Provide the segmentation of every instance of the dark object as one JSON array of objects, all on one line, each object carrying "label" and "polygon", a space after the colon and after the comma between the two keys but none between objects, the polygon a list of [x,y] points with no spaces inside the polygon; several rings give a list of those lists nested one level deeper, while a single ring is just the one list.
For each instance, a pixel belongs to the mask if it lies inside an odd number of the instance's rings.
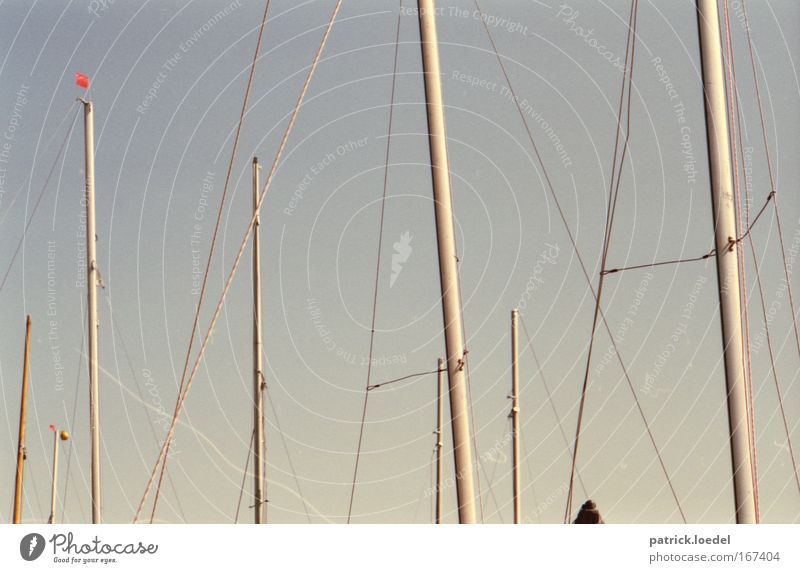
[{"label": "dark object", "polygon": [[587,500],[582,506],[573,524],[603,524],[605,523],[598,511],[595,503],[591,500]]}]

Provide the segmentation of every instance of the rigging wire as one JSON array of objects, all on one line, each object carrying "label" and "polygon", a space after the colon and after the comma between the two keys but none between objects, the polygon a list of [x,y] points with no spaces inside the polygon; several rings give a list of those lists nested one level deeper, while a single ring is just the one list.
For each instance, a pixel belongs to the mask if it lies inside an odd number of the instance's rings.
[{"label": "rigging wire", "polygon": [[[427,495],[429,491],[434,491],[433,483],[435,478],[434,475],[434,468],[436,461],[435,452],[435,448],[432,452],[427,464],[428,470],[424,483],[428,483],[428,488],[426,489],[423,483],[423,490],[418,500],[412,520],[412,523],[416,523],[422,503],[425,497],[430,497],[432,501],[429,508],[432,517],[433,513],[433,505],[435,496]],[[433,518],[430,516],[430,522],[433,523]]]},{"label": "rigging wire", "polygon": [[427,375],[433,374],[437,374],[440,372],[446,372],[446,369],[437,370],[423,372],[412,374],[407,375],[397,378],[380,383],[368,386],[366,391],[370,391],[384,386],[412,378],[418,378]]},{"label": "rigging wire", "polygon": [[235,517],[234,524],[237,524],[240,512],[241,505],[244,493],[245,493],[245,485],[248,474],[249,465],[251,456],[253,449],[253,444],[255,436],[255,429],[251,434],[251,438],[243,474],[242,483],[240,489]]},{"label": "rigging wire", "polygon": [[[199,295],[184,364],[176,402],[175,412],[177,413],[178,406],[186,385],[186,376],[193,346],[199,324],[201,310],[204,299],[222,216],[228,192],[229,185],[248,102],[259,53],[261,47],[264,29],[266,24],[271,0],[266,0],[265,8],[260,27],[255,51],[253,57],[239,117],[228,167],[212,236],[211,243]],[[159,477],[150,518],[151,524],[155,516],[160,490],[160,486],[163,480],[166,464],[163,465]],[[134,522],[138,521],[138,516],[142,508],[145,498],[143,497]],[[170,441],[166,445],[165,459],[169,455]]]},{"label": "rigging wire", "polygon": [[[145,406],[146,402],[126,343],[121,331],[115,318],[113,307],[108,288],[103,287],[102,290],[105,295],[109,311],[109,318],[111,323],[112,337],[113,342],[113,333],[115,332],[120,341],[126,361],[130,371],[132,379],[135,383],[137,392],[144,408],[154,441],[154,444],[158,445],[158,437],[149,409]],[[171,489],[174,496],[178,511],[185,524],[186,522],[186,516],[171,474],[167,474]],[[167,412],[164,412],[165,417]]]},{"label": "rigging wire", "polygon": [[[20,238],[0,284],[0,293],[4,287],[26,237],[32,221],[40,205],[42,199],[62,154],[64,152],[71,137],[80,109],[78,109],[59,149],[43,185],[40,190],[30,215],[24,227],[22,234]],[[66,111],[65,119],[76,105],[77,101]]]},{"label": "rigging wire", "polygon": [[770,367],[776,390],[784,430],[787,440],[788,452],[792,466],[794,477],[799,492],[800,494],[800,478],[798,478],[798,472],[789,428],[784,406],[778,378],[773,348],[771,339],[769,323],[762,282],[754,246],[750,240],[751,250],[755,272],[756,274],[763,319],[765,328],[768,353],[770,360]]},{"label": "rigging wire", "polygon": [[[777,189],[775,178],[773,174],[771,156],[768,141],[760,91],[760,83],[758,79],[747,11],[745,0],[741,0],[752,72],[753,76],[761,129],[767,163],[767,168],[770,184],[771,195],[776,195]],[[780,215],[776,197],[773,204],[784,271],[784,276],[787,287],[793,326],[798,354],[800,358],[800,335],[797,324],[797,316],[788,268],[788,264],[782,230]]]},{"label": "rigging wire", "polygon": [[214,310],[210,323],[187,381],[183,395],[179,399],[172,420],[168,434],[147,484],[138,510],[134,518],[134,522],[138,521],[139,514],[152,486],[159,464],[168,462],[165,455],[167,444],[171,443],[179,415],[182,409],[201,362],[224,303],[254,227],[256,218],[276,172],[282,155],[313,76],[343,0],[337,0],[321,41],[291,115],[257,204],[241,242],[232,267],[226,279],[222,293]]},{"label": "rigging wire", "polygon": [[[705,260],[716,255],[716,248],[712,248],[709,252],[701,256],[689,258],[672,260],[668,260],[609,269],[600,272],[606,275],[624,271],[632,270],[684,263],[700,261]],[[727,247],[731,248],[745,239],[750,237],[752,230],[766,209],[770,202],[775,200],[776,194],[770,191],[764,203],[748,227],[745,233],[738,238],[729,242]]]},{"label": "rigging wire", "polygon": [[[502,510],[502,508],[495,495],[492,485],[494,478],[497,472],[497,468],[500,462],[493,454],[492,457],[493,465],[491,475],[486,471],[485,467],[480,461],[481,456],[477,456],[478,471],[483,473],[486,480],[488,495],[493,501],[500,523],[504,523],[505,521]],[[508,415],[506,419],[506,424],[503,430],[503,438],[499,442],[505,442],[508,436],[511,436],[511,419]],[[497,440],[495,444],[499,443]]]},{"label": "rigging wire", "polygon": [[[566,218],[565,213],[539,150],[520,104],[520,100],[517,96],[484,18],[481,18],[502,72],[526,133],[539,165],[546,184],[546,188],[552,198],[569,240],[587,286],[593,298],[597,300],[597,294],[592,284],[588,270],[579,249],[574,235]],[[682,519],[686,522],[685,516],[658,447],[650,429],[627,369],[617,346],[616,341],[604,313],[600,307],[599,312],[604,328],[610,339],[619,363],[643,423],[660,464],[662,470]]]},{"label": "rigging wire", "polygon": [[[573,452],[570,478],[564,522],[568,523],[571,509],[581,424],[585,403],[591,357],[600,308],[602,293],[605,264],[610,244],[610,232],[614,217],[624,161],[626,153],[630,127],[631,97],[631,84],[636,41],[635,35],[638,6],[638,0],[632,0],[628,24],[628,34],[626,45],[625,65],[619,103],[609,193],[600,276],[595,301],[595,307],[586,368],[579,407],[575,441]],[[485,20],[482,17],[483,24],[516,104],[527,130],[527,125],[519,105],[519,101],[511,87],[510,81]],[[626,90],[626,80],[628,84],[627,115],[626,130],[621,157],[619,163],[617,159],[622,128],[622,114]],[[615,189],[614,182],[618,163],[620,172]],[[534,147],[540,164],[544,165],[534,143]],[[552,185],[545,171],[545,177],[552,192]],[[477,10],[482,14],[478,1],[474,0]],[[577,248],[570,232],[570,237],[577,253]],[[533,144],[532,136],[528,129],[529,136]],[[631,65],[627,65],[630,59]],[[566,222],[562,214],[562,219]]]},{"label": "rigging wire", "polygon": [[307,522],[312,523],[305,498],[303,495],[299,480],[287,445],[285,435],[282,429],[279,417],[275,406],[269,391],[269,387],[267,387],[265,393],[275,420],[277,430],[282,442],[283,448],[287,458],[289,467],[294,480],[298,495],[301,499]]},{"label": "rigging wire", "polygon": [[[50,147],[65,121],[69,118],[69,114],[74,106],[80,101],[76,99],[73,103],[67,110],[55,129],[49,141],[44,145],[44,152],[50,149]],[[2,218],[0,218],[0,227],[4,223],[11,209],[21,195],[21,192],[26,183],[30,183],[30,177],[18,190],[11,202],[3,214]],[[63,166],[61,171],[63,170]]]},{"label": "rigging wire", "polygon": [[[524,354],[525,350],[530,349],[538,372],[544,387],[547,394],[547,398],[557,422],[558,428],[563,440],[567,454],[571,459],[572,455],[572,450],[563,427],[562,421],[555,406],[549,387],[547,383],[540,363],[536,354],[523,316],[520,313],[519,317],[523,327],[523,330],[527,340],[527,346],[523,350],[522,354]],[[585,498],[589,499],[588,491],[584,483],[579,470],[575,470]]]},{"label": "rigging wire", "polygon": [[[772,375],[776,390],[784,431],[787,439],[788,451],[798,492],[800,492],[800,482],[792,442],[782,398],[773,349],[762,281],[754,243],[750,236],[749,243],[756,276],[765,330]],[[745,164],[744,155],[744,147],[741,137],[741,130],[739,130],[739,148],[743,165]],[[749,188],[745,184],[746,199],[745,204],[748,209],[748,222],[749,220]],[[770,196],[774,197],[775,193],[770,169]],[[739,105],[739,100],[737,97],[737,115],[741,113]],[[769,155],[767,153],[767,163],[769,168],[770,162]],[[746,33],[749,45],[749,26]],[[758,88],[757,77],[754,77],[756,88]],[[743,3],[743,9],[746,18],[746,8]],[[775,204],[775,210],[777,215],[777,204]]]},{"label": "rigging wire", "polygon": [[[39,511],[39,514],[43,516],[45,514],[42,507],[37,484],[35,472],[29,471],[29,480],[33,486],[34,494],[34,498]],[[30,513],[34,513],[32,512],[33,507],[28,493],[25,489],[23,492],[23,496],[28,506]],[[26,451],[26,460],[27,458],[27,449]]]},{"label": "rigging wire", "polygon": [[[68,428],[71,435],[74,435],[74,423],[77,411],[78,393],[83,364],[83,360],[79,359],[75,385],[75,392],[71,417],[67,419]],[[73,450],[74,440],[71,440],[67,455],[66,470],[61,518],[60,522],[64,524],[64,519],[66,508],[66,503],[71,473],[70,468]],[[79,357],[84,356],[85,340],[85,332],[82,331]],[[86,309],[83,308],[83,302],[81,299],[80,303],[83,319],[81,324],[85,324],[88,319]],[[83,518],[85,519],[82,504],[79,504]]]},{"label": "rigging wire", "polygon": [[[625,65],[622,81],[614,147],[604,239],[601,260],[601,265],[589,344],[578,412],[568,492],[564,518],[564,524],[569,523],[571,519],[575,475],[582,423],[586,400],[592,355],[601,303],[605,275],[601,273],[605,269],[612,236],[612,230],[622,176],[622,170],[630,136],[632,80],[635,60],[636,32],[638,9],[638,0],[632,0],[628,25],[628,35],[626,45]],[[622,110],[627,81],[628,88],[626,128],[617,176],[616,188],[614,185],[614,178],[617,165],[617,157],[622,129]]]},{"label": "rigging wire", "polygon": [[[534,515],[537,523],[541,524],[540,512],[539,507],[539,503],[534,484],[534,474],[530,462],[530,455],[527,448],[526,441],[521,434],[520,441],[522,451],[529,477],[529,485],[526,489],[530,488],[533,497],[534,505]],[[526,515],[522,520],[523,524],[527,518],[528,519]]]},{"label": "rigging wire", "polygon": [[347,525],[351,522],[352,513],[365,427],[372,371],[379,284],[386,200],[388,187],[389,164],[394,113],[395,94],[398,62],[400,28],[402,11],[402,0],[400,0],[396,26],[395,45],[387,135],[383,180],[383,187],[380,211],[373,296],[366,383],[356,453],[347,516]]}]

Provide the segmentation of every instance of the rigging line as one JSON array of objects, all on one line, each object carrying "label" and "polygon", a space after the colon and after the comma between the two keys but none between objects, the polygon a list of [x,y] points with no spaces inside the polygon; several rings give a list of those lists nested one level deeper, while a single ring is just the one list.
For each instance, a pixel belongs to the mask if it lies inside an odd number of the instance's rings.
[{"label": "rigging line", "polygon": [[[546,183],[546,188],[552,198],[577,260],[588,289],[593,298],[597,299],[597,294],[593,286],[584,260],[568,222],[564,211],[531,130],[520,104],[520,100],[516,95],[502,60],[499,55],[490,32],[487,27],[487,33],[494,50],[519,116],[537,160]],[[634,400],[655,452],[659,460],[662,471],[669,486],[679,511],[685,524],[686,520],[680,502],[674,489],[671,484],[671,479],[661,456],[660,451],[649,428],[631,379],[602,308],[600,308],[600,315],[605,330],[610,338],[614,351]]]},{"label": "rigging line", "polygon": [[[765,330],[770,363],[784,429],[787,439],[788,451],[797,487],[800,493],[800,484],[791,436],[786,417],[773,350],[764,294],[764,290],[754,243],[751,235],[748,240],[750,248],[756,276]],[[742,164],[745,165],[744,152],[744,145],[742,141],[742,130],[739,130],[739,148]],[[745,185],[747,216],[749,222],[749,187]],[[740,117],[741,109],[737,97],[737,117]],[[775,192],[771,191],[770,196],[775,197]],[[735,66],[734,68],[734,83],[735,81]]]},{"label": "rigging line", "polygon": [[[704,255],[690,258],[661,261],[656,262],[609,269],[600,272],[606,275],[613,274],[618,272],[676,264],[691,262],[695,262],[705,260],[716,255],[716,248],[712,248],[709,252]],[[729,247],[741,242],[746,238],[750,237],[752,230],[759,219],[766,209],[770,202],[776,200],[776,193],[770,192],[761,208],[743,235],[737,239],[729,242]]]},{"label": "rigging line", "polygon": [[[43,511],[39,494],[38,489],[37,483],[34,472],[28,472],[30,477],[28,479],[33,486],[34,493],[34,497],[39,511],[39,515],[45,515]],[[27,490],[23,490],[23,496],[28,507],[30,513],[33,514],[33,507]],[[27,459],[27,453],[26,456]]]},{"label": "rigging line", "polygon": [[[486,470],[484,465],[480,461],[480,456],[478,456],[479,462],[478,460],[479,471],[482,471],[486,480],[489,497],[491,497],[496,509],[496,513],[501,524],[505,522],[502,509],[495,495],[492,485],[493,479],[497,472],[497,468],[499,464],[499,460],[493,455],[491,456],[493,463],[491,476]],[[511,417],[510,415],[506,417],[506,424],[503,430],[503,437],[501,441],[505,442],[512,434],[511,425]],[[498,444],[497,440],[494,444]],[[504,453],[504,457],[507,459]]]},{"label": "rigging line", "polygon": [[747,228],[746,232],[734,242],[738,243],[749,237],[753,228],[756,223],[761,217],[770,201],[776,200],[776,195],[775,191],[771,191],[768,195],[766,199],[764,204],[759,211]]},{"label": "rigging line", "polygon": [[[70,434],[74,434],[74,422],[76,417],[78,398],[78,392],[83,364],[83,360],[79,358],[75,386],[75,392],[72,410],[72,416],[67,421]],[[71,472],[70,471],[74,440],[72,440],[67,454],[66,473],[62,506],[61,523],[64,523],[64,519],[66,507],[66,503]],[[80,298],[81,314],[83,318],[81,325],[86,324],[88,319],[87,314],[87,310],[83,308],[83,300]],[[81,346],[79,356],[83,356],[85,345],[85,331],[81,327]],[[83,517],[83,506],[79,504]]]},{"label": "rigging line", "polygon": [[[66,511],[65,505],[68,498],[67,496],[68,484],[65,484],[64,491],[64,495],[62,499],[61,518],[60,523],[68,523],[65,519]],[[86,514],[81,498],[78,494],[80,492],[76,492],[77,504],[80,511],[81,518],[83,521],[87,521]],[[66,419],[68,419],[69,413],[66,407],[66,403],[62,401],[63,412]],[[85,488],[88,489],[85,477],[79,466],[79,472],[84,484]],[[75,447],[75,443],[67,444],[68,454]],[[73,473],[70,467],[67,470],[67,478],[71,477]],[[77,451],[74,456],[78,456]],[[71,479],[75,481],[76,477]],[[74,485],[72,490],[75,490]]]},{"label": "rigging line", "polygon": [[[572,498],[574,486],[575,469],[581,424],[584,408],[593,345],[597,324],[603,285],[603,273],[610,244],[610,234],[616,207],[622,172],[630,130],[631,90],[632,75],[636,41],[635,34],[638,10],[638,0],[632,0],[629,18],[626,45],[625,66],[622,81],[617,119],[609,193],[609,200],[607,209],[603,251],[601,259],[601,274],[599,279],[589,347],[587,355],[587,362],[578,414],[575,443],[573,450],[569,489],[564,521],[568,523],[571,512]],[[629,86],[628,90],[626,132],[620,160],[616,189],[613,185],[617,167],[617,158],[622,127],[622,112],[625,101],[626,79]],[[481,18],[483,24],[510,88],[510,82],[485,19]],[[475,0],[476,9],[482,14],[478,1]],[[511,91],[515,101],[519,107],[518,99]],[[628,67],[629,58],[631,63]]]},{"label": "rigging line", "polygon": [[[48,151],[60,129],[66,120],[69,118],[69,114],[74,106],[79,102],[76,99],[67,110],[55,129],[54,129],[53,134],[48,142],[44,146],[43,154]],[[25,183],[21,185],[15,194],[11,202],[8,206],[0,219],[0,226],[2,226],[13,206],[22,194],[21,192],[26,184],[30,184],[31,179],[29,176]]]},{"label": "rigging line", "polygon": [[[78,109],[75,115],[68,131],[57,153],[56,157],[40,190],[28,220],[25,225],[21,236],[6,270],[0,285],[0,293],[4,287],[25,239],[33,219],[40,205],[42,199],[62,154],[64,152],[71,137],[80,109]],[[70,112],[76,106],[77,102],[73,102],[73,104],[67,111],[65,118]]]},{"label": "rigging line", "polygon": [[[788,270],[783,241],[776,195],[776,189],[771,166],[771,161],[761,101],[758,77],[756,72],[755,63],[745,2],[743,0],[742,7],[745,20],[745,27],[756,94],[763,140],[765,148],[770,187],[770,197],[775,197],[774,210],[776,217],[778,234],[781,241],[781,252],[783,260],[795,335],[799,354],[800,352],[800,339],[798,335],[791,286],[788,276]],[[800,493],[800,482],[790,433],[786,419],[782,396],[776,370],[766,312],[766,308],[758,265],[756,258],[754,246],[751,237],[750,244],[757,277],[766,332],[767,342],[778,400],[785,432],[787,437],[788,452],[791,460],[796,484]],[[739,144],[742,150],[743,145]]]},{"label": "rigging line", "polygon": [[[59,122],[49,140],[44,146],[43,154],[49,150],[55,138],[65,121],[69,118],[69,114],[78,103],[79,99],[76,99],[66,111],[64,115]],[[22,184],[13,199],[10,205],[8,206],[0,219],[0,226],[2,225],[16,201],[26,184],[30,183],[31,180],[29,176],[26,182]]]},{"label": "rigging line", "polygon": [[160,452],[147,484],[139,510],[134,518],[134,522],[138,520],[139,513],[152,486],[158,467],[162,460],[167,461],[165,454],[167,444],[171,442],[175,429],[176,424],[189,390],[200,365],[229,290],[253,230],[254,224],[277,168],[289,136],[291,132],[326,43],[343,0],[338,0],[334,8],[322,39],[311,65],[305,81],[294,107],[271,168],[252,216],[241,242],[232,267],[227,277],[222,293],[214,310],[210,323],[195,360],[193,368],[187,380],[185,390],[177,405],[165,443]]},{"label": "rigging line", "polygon": [[285,436],[281,426],[280,420],[275,406],[267,385],[265,392],[265,394],[269,403],[275,419],[277,429],[282,442],[283,448],[287,458],[288,462],[297,490],[298,495],[301,499],[308,523],[312,523],[308,509],[293,462],[287,445]]},{"label": "rigging line", "polygon": [[617,176],[617,184],[614,188],[614,166],[612,170],[609,194],[609,201],[600,271],[591,331],[587,354],[585,371],[578,411],[568,492],[565,509],[564,524],[569,523],[571,519],[575,474],[580,441],[580,436],[587,394],[591,363],[604,283],[604,276],[601,271],[605,270],[612,235],[613,221],[615,216],[622,174],[622,169],[626,155],[630,133],[632,80],[635,60],[636,32],[638,9],[638,0],[632,0],[628,28],[628,38],[626,44],[625,69],[621,86],[620,107],[617,118],[617,131],[613,156],[615,166],[618,151],[619,137],[621,130],[622,102],[627,80],[628,88],[626,130]]},{"label": "rigging line", "polygon": [[656,267],[675,264],[700,261],[708,259],[716,254],[716,249],[712,249],[709,252],[701,256],[684,259],[669,260],[643,264],[634,265],[630,266],[610,269],[603,271],[603,274],[607,275],[625,271]]},{"label": "rigging line", "polygon": [[762,283],[758,263],[756,259],[756,254],[752,239],[749,240],[758,285],[763,318],[766,332],[766,339],[772,374],[775,385],[782,421],[787,440],[788,450],[798,491],[800,494],[800,483],[790,431],[788,425],[778,378],[772,344]]},{"label": "rigging line", "polygon": [[[743,367],[745,375],[745,385],[747,401],[748,427],[748,440],[750,452],[756,522],[760,521],[758,486],[758,471],[757,467],[755,414],[753,400],[752,369],[750,350],[750,339],[749,316],[745,258],[744,249],[737,249],[737,261],[739,269],[740,295],[740,319],[744,332],[741,343]],[[733,133],[731,158],[733,165],[734,191],[736,199],[735,207],[737,216],[735,220],[738,235],[741,231],[744,226],[742,208],[738,158],[737,151],[737,132],[740,139],[741,135],[737,129],[738,93],[735,70],[735,58],[729,12],[729,0],[724,0],[723,9],[725,20],[726,44],[727,55],[726,62],[728,102],[728,122]],[[746,217],[749,222],[749,205],[746,204]],[[746,187],[746,199],[750,198]]]},{"label": "rigging line", "polygon": [[[632,0],[631,9],[628,26],[629,28],[626,49],[625,68],[622,82],[617,120],[609,193],[609,200],[607,208],[603,254],[601,267],[604,267],[610,247],[611,235],[617,204],[617,200],[622,179],[622,172],[627,154],[630,135],[631,115],[632,81],[634,68],[636,41],[636,30],[638,18],[638,0]],[[625,83],[627,78],[627,92],[625,134],[621,138],[622,130],[622,112],[624,97],[626,93]],[[622,140],[622,149],[619,164],[617,169],[617,155],[619,151],[620,140]],[[629,55],[630,50],[630,67],[628,67]],[[614,183],[616,169],[616,187]]]},{"label": "rigging line", "polygon": [[398,61],[400,28],[402,12],[402,0],[400,0],[396,26],[395,48],[391,89],[383,180],[383,187],[380,211],[373,296],[367,371],[363,405],[350,494],[347,517],[347,523],[350,524],[351,520],[359,465],[364,434],[372,370],[375,332],[381,263],[381,255],[384,231],[385,210],[387,193],[392,130],[393,125],[395,96]]},{"label": "rigging line", "polygon": [[[742,5],[750,59],[753,74],[756,97],[760,120],[761,131],[765,150],[771,193],[775,194],[777,190],[772,168],[770,150],[767,135],[760,91],[760,83],[758,79],[746,5],[746,0],[742,0]],[[779,211],[776,197],[774,205],[774,209],[782,259],[784,267],[784,275],[787,287],[793,326],[798,354],[800,357],[800,334],[798,330],[794,300],[788,268],[788,264]]]},{"label": "rigging line", "polygon": [[[555,406],[549,387],[547,383],[539,360],[532,344],[532,340],[530,336],[523,315],[519,315],[527,341],[527,345],[523,352],[524,355],[525,350],[530,349],[541,380],[546,391],[549,403],[557,422],[559,431],[561,435],[567,452],[571,459],[572,453],[571,447],[563,428],[562,421]],[[584,483],[579,470],[576,470],[577,476],[585,498],[589,499],[588,491]]]},{"label": "rigging line", "polygon": [[236,512],[235,517],[234,524],[237,524],[241,506],[242,501],[245,490],[245,483],[248,475],[248,471],[250,459],[253,449],[253,444],[255,436],[255,429],[251,434],[251,438],[243,474],[242,483],[240,489]]},{"label": "rigging line", "polygon": [[[530,481],[528,486],[530,489],[533,497],[534,505],[534,513],[537,523],[541,524],[541,520],[539,516],[540,512],[539,507],[539,503],[534,484],[534,474],[531,467],[529,453],[527,447],[526,440],[520,435],[520,442]],[[522,518],[522,522],[525,523],[525,519],[530,519],[526,516]]]},{"label": "rigging line", "polygon": [[[143,405],[146,403],[133,364],[129,351],[114,315],[113,307],[108,288],[102,288],[102,291],[105,295],[109,311],[109,316],[112,327],[112,335],[114,331],[119,339],[122,346],[124,355],[132,377],[135,383],[139,397]],[[186,522],[186,516],[171,474],[167,474],[170,484],[181,518]],[[158,437],[149,410],[145,407],[145,414],[147,417],[155,445],[158,445]],[[167,412],[164,412],[165,417]]]},{"label": "rigging line", "polygon": [[390,380],[380,383],[368,386],[367,387],[367,392],[387,385],[405,380],[412,378],[416,378],[432,374],[437,374],[440,372],[446,372],[446,369],[442,369],[440,370],[436,370],[411,374],[398,378]]},{"label": "rigging line", "polygon": [[[176,403],[176,411],[186,383],[186,374],[191,358],[191,354],[199,323],[201,309],[204,299],[222,216],[239,141],[255,72],[271,0],[266,0],[265,8],[260,27],[257,42],[249,72],[248,80],[242,104],[222,194],[210,246],[203,279],[200,290],[179,388]],[[155,494],[149,523],[152,523],[155,516],[161,485],[164,475],[164,467],[162,467]],[[137,519],[144,501],[144,497],[136,514]],[[165,457],[169,454],[170,444],[167,443]]]}]

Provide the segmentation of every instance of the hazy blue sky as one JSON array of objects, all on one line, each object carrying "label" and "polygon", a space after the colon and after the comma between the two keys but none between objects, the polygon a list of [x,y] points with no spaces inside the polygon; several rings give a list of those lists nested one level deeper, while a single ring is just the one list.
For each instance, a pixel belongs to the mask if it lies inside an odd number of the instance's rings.
[{"label": "hazy blue sky", "polygon": [[[263,7],[262,2],[21,2],[0,2],[0,130],[4,139],[0,194],[0,271],[4,273],[76,112],[74,72],[90,75],[95,113],[98,256],[105,287],[100,293],[104,520],[130,522],[167,428],[159,409],[172,410],[197,299],[195,282],[206,258]],[[398,1],[345,1],[262,212],[262,253],[265,351],[269,391],[312,522],[342,522],[347,512],[366,372]],[[509,310],[518,305],[543,370],[526,350],[522,358],[523,514],[531,523],[561,521],[570,460],[558,425],[572,439],[594,303],[472,1],[438,2],[442,70],[484,520],[509,523],[512,517],[509,433]],[[51,424],[71,429],[73,438],[61,454],[61,493],[68,479],[65,520],[89,521],[87,374],[80,355],[85,327],[82,122],[80,116],[0,296],[0,430],[7,438],[1,452],[0,520],[10,520],[25,314],[34,317],[24,518],[44,522],[49,512]],[[611,164],[629,1],[483,0],[483,9],[571,227],[596,285]],[[609,275],[602,305],[690,522],[732,522],[733,508],[715,268],[711,261]],[[713,241],[694,2],[640,1],[630,151],[623,177],[608,266],[702,255]],[[417,18],[404,0],[388,186],[372,383],[433,369],[444,350]],[[251,275],[248,249],[183,414],[158,515],[159,521],[232,522],[251,433]],[[201,327],[203,333],[250,218],[250,164],[254,154],[269,166],[334,2],[273,0],[230,188]],[[679,516],[605,332],[597,335],[580,457],[576,505],[590,495],[610,522],[677,522]],[[431,522],[435,376],[376,390],[370,397],[354,512],[355,522]],[[797,69],[799,6],[791,0],[758,0],[748,6],[787,251],[800,249]],[[797,522],[800,508],[763,333],[764,323],[748,244],[748,280],[762,518],[768,522]],[[753,233],[786,413],[796,443],[800,437],[800,363],[791,327],[773,208],[769,207]],[[742,135],[754,213],[770,190],[739,1],[730,2],[742,113]],[[306,516],[271,407],[267,408],[269,521],[306,522]],[[391,270],[395,244],[409,246],[399,272]],[[456,521],[454,487],[446,487],[447,521]],[[453,476],[448,427],[446,469]],[[240,520],[251,521],[246,495]]]}]

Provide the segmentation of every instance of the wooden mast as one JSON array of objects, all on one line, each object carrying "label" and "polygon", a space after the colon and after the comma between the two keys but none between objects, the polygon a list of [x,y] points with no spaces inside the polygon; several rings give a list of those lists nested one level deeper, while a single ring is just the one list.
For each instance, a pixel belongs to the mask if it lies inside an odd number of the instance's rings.
[{"label": "wooden mast", "polygon": [[31,318],[28,314],[26,321],[26,330],[24,348],[23,370],[18,440],[17,464],[16,466],[13,523],[17,524],[21,523],[21,505],[23,488],[24,464],[26,458],[25,441],[27,401],[27,393],[29,377],[29,357],[31,325]]}]

